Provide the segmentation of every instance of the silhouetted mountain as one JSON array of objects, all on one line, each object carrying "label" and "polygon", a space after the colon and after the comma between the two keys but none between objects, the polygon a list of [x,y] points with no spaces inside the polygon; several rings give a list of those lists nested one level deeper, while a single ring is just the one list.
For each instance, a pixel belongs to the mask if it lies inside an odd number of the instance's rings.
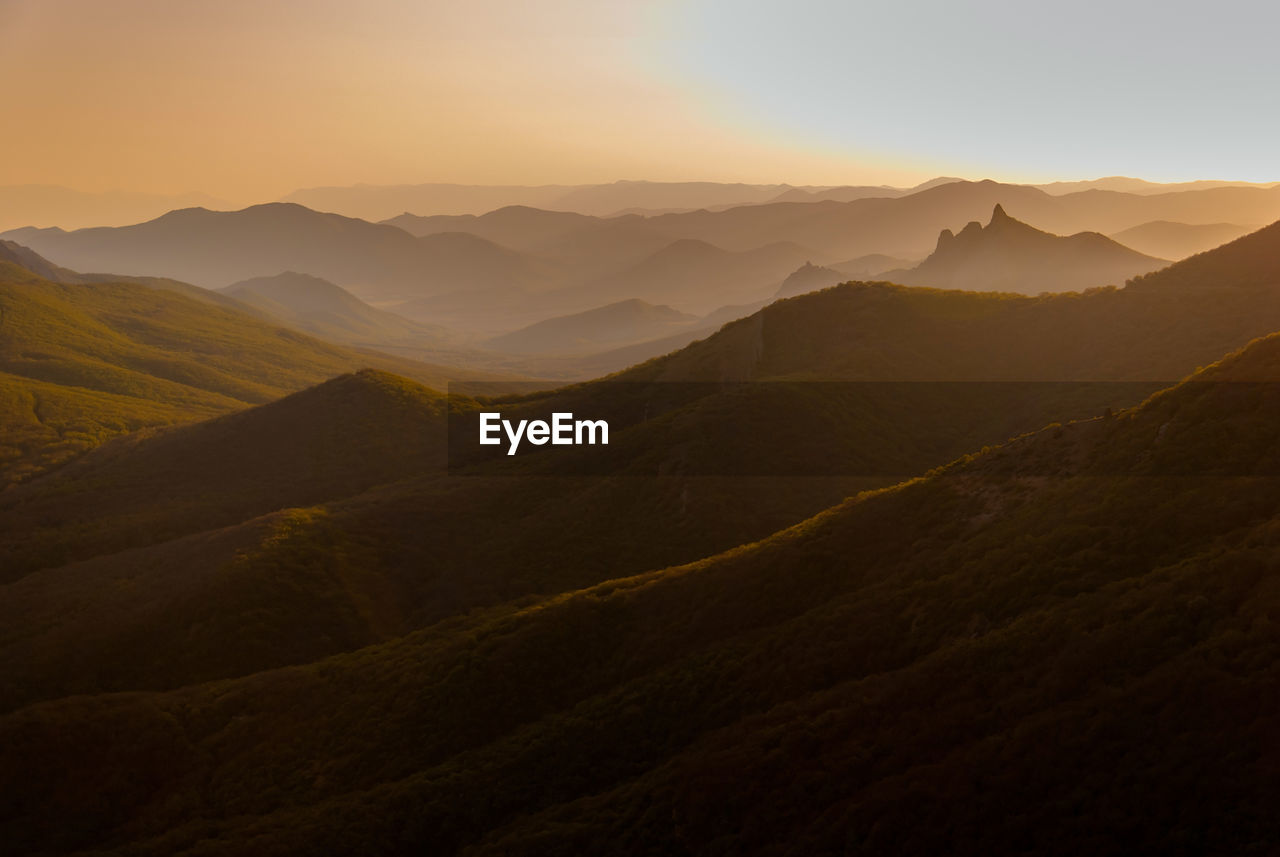
[{"label": "silhouetted mountain", "polygon": [[1257,228],[1224,223],[1214,224],[1192,224],[1157,221],[1134,227],[1110,236],[1116,241],[1142,253],[1162,258],[1177,260],[1214,248],[1247,234]]},{"label": "silhouetted mountain", "polygon": [[683,239],[672,243],[632,267],[570,291],[573,296],[592,295],[602,298],[632,295],[650,302],[662,302],[693,313],[705,313],[725,304],[744,303],[768,296],[782,279],[813,256],[812,252],[801,246],[788,243],[778,243],[738,252],[727,251],[703,241]]},{"label": "silhouetted mountain", "polygon": [[697,209],[728,205],[752,204],[763,202],[788,189],[787,185],[758,185],[705,182],[675,182],[619,181],[609,184],[585,186],[570,191],[558,199],[552,207],[561,210],[605,216],[631,209]]},{"label": "silhouetted mountain", "polygon": [[776,292],[773,298],[780,299],[826,288],[848,280],[849,277],[836,270],[807,263],[789,275]]},{"label": "silhouetted mountain", "polygon": [[401,213],[423,216],[448,215],[478,215],[508,206],[522,206],[599,216],[607,216],[633,209],[675,209],[688,210],[763,202],[787,190],[788,185],[753,185],[706,182],[672,182],[621,181],[607,184],[567,186],[474,186],[450,184],[303,188],[290,194],[282,201],[302,204],[310,208],[378,221],[394,217]]},{"label": "silhouetted mountain", "polygon": [[246,280],[225,288],[222,292],[291,326],[331,341],[372,347],[391,345],[426,347],[442,345],[456,340],[456,336],[444,328],[422,324],[387,311],[375,309],[340,287],[323,279],[294,272],[286,272],[275,276]]},{"label": "silhouetted mountain", "polygon": [[952,289],[1018,292],[1028,294],[1050,291],[1065,291],[1124,282],[1127,278],[1155,270],[1168,264],[1165,260],[1145,256],[1097,233],[1084,233],[1063,237],[1043,232],[1008,216],[1000,205],[996,205],[987,228],[971,221],[958,235],[943,229],[933,254],[914,269],[887,271],[882,276],[886,279],[907,284]]},{"label": "silhouetted mountain", "polygon": [[854,279],[876,279],[882,274],[890,270],[914,267],[920,260],[912,260],[880,254],[870,254],[841,262],[829,264],[827,267]]},{"label": "silhouetted mountain", "polygon": [[1272,188],[1276,183],[1262,183],[1207,180],[1171,183],[1158,183],[1130,177],[1114,176],[1092,180],[1078,181],[1063,181],[1035,186],[1052,194],[1061,194],[1091,190],[1102,190],[1144,195],[1233,187]]},{"label": "silhouetted mountain", "polygon": [[784,192],[773,198],[768,202],[814,202],[824,200],[847,202],[857,199],[883,197],[892,198],[906,195],[912,191],[885,186],[841,186],[832,188],[809,190],[793,188]]},{"label": "silhouetted mountain", "polygon": [[926,256],[942,229],[986,217],[997,203],[1052,233],[1068,235],[1087,230],[1110,234],[1157,219],[1191,223],[1270,223],[1280,218],[1280,188],[1235,187],[1146,195],[1094,190],[1055,196],[1036,188],[985,181],[944,183],[897,198],[860,199],[849,202],[781,203],[737,207],[717,212],[693,212],[648,218],[649,225],[673,237],[702,240],[730,250],[750,249],[772,241],[792,241],[807,247],[825,259],[846,259],[875,253],[915,258]]},{"label": "silhouetted mountain", "polygon": [[569,212],[543,210],[525,206],[506,206],[479,216],[469,215],[448,215],[420,216],[408,213],[383,221],[417,236],[423,236],[447,232],[464,232],[476,235],[504,246],[520,250],[535,250],[582,229],[601,223],[602,219]]},{"label": "silhouetted mountain", "polygon": [[536,286],[543,278],[538,265],[514,252],[472,235],[453,232],[416,238],[397,228],[313,211],[293,204],[269,204],[228,213],[193,209],[172,212],[155,220],[129,227],[85,229],[77,231],[22,229],[5,234],[63,265],[82,270],[171,277],[208,287],[219,287],[250,278],[292,270],[335,281],[366,299],[392,300],[450,291],[461,287]]},{"label": "silhouetted mountain", "polygon": [[520,353],[565,354],[586,353],[667,336],[698,323],[700,319],[696,316],[680,312],[664,305],[654,305],[638,299],[630,299],[580,313],[550,319],[486,341],[484,346],[495,350]]},{"label": "silhouetted mountain", "polygon": [[195,193],[167,195],[114,191],[94,193],[47,185],[0,185],[0,231],[25,226],[58,227],[72,229],[94,226],[114,226],[131,224],[157,217],[171,210],[193,206],[222,207],[221,201],[205,194]]},{"label": "silhouetted mountain", "polygon": [[719,334],[640,370],[683,380],[741,380],[771,378],[840,378],[876,380],[1080,380],[1177,378],[1258,337],[1280,329],[1280,227],[1277,223],[1216,249],[1137,278],[1124,288],[1098,288],[1083,294],[1050,294],[1038,297],[899,286],[888,283],[854,283],[771,304],[752,317],[727,325]]}]

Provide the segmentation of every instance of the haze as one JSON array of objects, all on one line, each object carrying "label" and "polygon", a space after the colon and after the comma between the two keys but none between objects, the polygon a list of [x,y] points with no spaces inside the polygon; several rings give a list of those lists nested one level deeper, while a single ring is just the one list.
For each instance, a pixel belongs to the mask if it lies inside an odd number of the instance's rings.
[{"label": "haze", "polygon": [[189,0],[0,0],[0,63],[11,117],[22,117],[26,133],[6,134],[0,150],[0,185],[57,184],[88,191],[203,192],[240,204],[276,198],[298,187],[366,182],[573,183],[642,179],[906,185],[943,173],[1028,181],[1127,173],[1157,180],[1198,178],[1271,179],[1269,144],[1280,130],[1268,88],[1280,65],[1267,40],[1280,14],[1270,4],[1075,4],[1060,12],[999,2],[890,4],[673,2],[598,4],[581,0],[441,2],[307,0],[200,2]]}]

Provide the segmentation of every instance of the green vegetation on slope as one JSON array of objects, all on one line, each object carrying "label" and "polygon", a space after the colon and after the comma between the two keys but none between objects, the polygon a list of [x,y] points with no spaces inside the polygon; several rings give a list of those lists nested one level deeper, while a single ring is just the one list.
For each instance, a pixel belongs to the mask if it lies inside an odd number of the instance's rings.
[{"label": "green vegetation on slope", "polygon": [[452,378],[467,377],[472,373],[335,346],[283,328],[227,306],[181,294],[170,284],[157,282],[156,288],[134,283],[95,282],[57,283],[44,280],[11,263],[0,262],[0,431],[0,485],[11,484],[65,462],[111,436],[150,427],[190,421],[268,401],[339,374],[370,367],[393,371],[441,388]]}]

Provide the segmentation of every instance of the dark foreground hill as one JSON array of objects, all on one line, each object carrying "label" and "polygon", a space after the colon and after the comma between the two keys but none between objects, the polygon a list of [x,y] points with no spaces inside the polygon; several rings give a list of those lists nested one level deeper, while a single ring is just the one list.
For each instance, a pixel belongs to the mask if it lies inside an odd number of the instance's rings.
[{"label": "dark foreground hill", "polygon": [[0,720],[5,840],[20,853],[227,854],[992,854],[1271,853],[1280,843],[1272,797],[1280,786],[1271,715],[1280,693],[1277,587],[1280,452],[1273,429],[1280,410],[1280,340],[1267,339],[1131,411],[1040,431],[889,490],[862,494],[786,532],[706,560],[442,622],[393,642],[308,665],[163,692],[74,697],[24,708]]}]

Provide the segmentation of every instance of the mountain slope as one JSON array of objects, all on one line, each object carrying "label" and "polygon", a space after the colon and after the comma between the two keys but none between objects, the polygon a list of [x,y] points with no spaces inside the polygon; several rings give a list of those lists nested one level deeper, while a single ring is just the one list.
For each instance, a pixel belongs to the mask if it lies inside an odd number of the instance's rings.
[{"label": "mountain slope", "polygon": [[1232,475],[1269,471],[1280,459],[1273,428],[1280,405],[1274,382],[1243,387],[1221,381],[1280,379],[1280,343],[1272,337],[1130,412],[1038,432],[893,489],[859,496],[784,533],[706,560],[446,622],[396,641],[311,665],[174,691],[73,698],[23,709],[0,720],[6,784],[5,833],[21,850],[61,853],[84,847],[138,854],[328,853],[633,854],[1039,853],[1267,853],[1280,839],[1270,799],[1276,784],[1269,715],[1280,688],[1273,617],[1280,605],[1270,571],[1280,554],[1280,483]]},{"label": "mountain slope", "polygon": [[836,270],[807,263],[787,276],[773,298],[780,299],[826,288],[847,280],[850,278]]},{"label": "mountain slope", "polygon": [[581,313],[549,319],[486,341],[485,347],[504,352],[558,354],[588,353],[673,334],[682,328],[688,328],[698,323],[699,318],[664,305],[654,305],[638,299],[629,299]]},{"label": "mountain slope", "polygon": [[987,227],[972,222],[957,235],[948,230],[941,232],[935,252],[913,269],[886,271],[882,277],[909,285],[921,285],[939,288],[1015,292],[1031,294],[1047,291],[1069,291],[1123,282],[1133,276],[1150,272],[1166,265],[1166,261],[1142,255],[1097,233],[1081,233],[1067,237],[1051,235],[1012,218],[997,204]]},{"label": "mountain slope", "polygon": [[0,472],[5,483],[21,480],[67,461],[111,436],[144,428],[200,419],[270,400],[334,376],[368,366],[394,371],[440,387],[474,373],[331,345],[232,308],[237,305],[222,296],[201,297],[202,290],[178,283],[50,282],[7,262],[0,265],[0,357],[0,402],[5,416],[0,433]]},{"label": "mountain slope", "polygon": [[1280,329],[1280,227],[1277,223],[1216,249],[1133,280],[1127,287],[1092,289],[1083,294],[1051,294],[1038,297],[897,286],[889,283],[850,283],[813,295],[776,302],[751,318],[728,324],[718,336],[699,342],[663,360],[637,367],[629,377],[719,380],[779,379],[1051,381],[1165,380],[1178,377],[1257,337]]},{"label": "mountain slope", "polygon": [[1143,253],[1162,258],[1177,260],[1211,249],[1234,240],[1250,232],[1253,228],[1230,223],[1207,224],[1190,224],[1165,221],[1154,221],[1125,230],[1111,236],[1115,241]]},{"label": "mountain slope", "polygon": [[632,296],[651,302],[668,304],[687,312],[706,313],[726,304],[746,303],[769,296],[778,283],[811,257],[812,252],[799,245],[788,243],[769,244],[740,252],[727,251],[704,241],[683,239],[674,242],[629,268],[572,290],[572,294],[604,298],[616,296],[622,299]]},{"label": "mountain slope", "polygon": [[323,279],[292,271],[272,276],[246,280],[227,287],[221,292],[292,326],[330,341],[373,347],[390,344],[426,347],[443,344],[452,338],[446,329],[419,323],[368,305],[340,287]]}]

